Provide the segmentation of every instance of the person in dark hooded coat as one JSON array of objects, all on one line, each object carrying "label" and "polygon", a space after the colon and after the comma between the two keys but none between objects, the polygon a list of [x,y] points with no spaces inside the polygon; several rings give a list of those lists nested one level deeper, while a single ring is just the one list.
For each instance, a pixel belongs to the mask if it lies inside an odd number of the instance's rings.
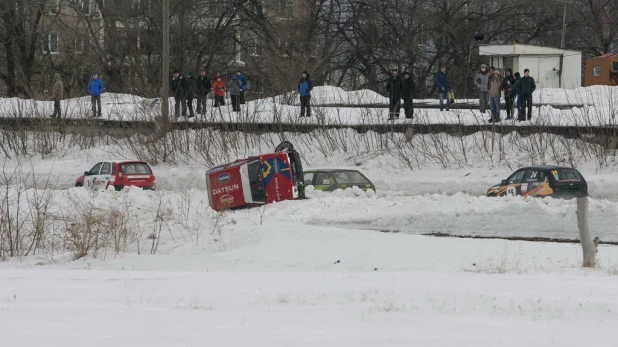
[{"label": "person in dark hooded coat", "polygon": [[414,111],[413,106],[413,99],[415,91],[415,84],[413,80],[410,75],[410,73],[406,71],[404,74],[404,79],[402,85],[402,97],[404,101],[404,109],[405,115],[407,119],[413,119],[413,115]]},{"label": "person in dark hooded coat", "polygon": [[309,74],[307,71],[303,71],[302,76],[299,81],[298,86],[298,92],[300,96],[301,108],[301,113],[300,117],[304,117],[306,112],[306,116],[309,117],[311,116],[311,107],[310,103],[311,97],[311,92],[313,88],[313,84]]},{"label": "person in dark hooded coat", "polygon": [[402,81],[398,74],[397,70],[393,70],[392,75],[389,79],[386,85],[386,89],[389,99],[389,115],[388,119],[391,120],[395,118],[399,118],[400,114],[401,105],[402,89]]},{"label": "person in dark hooded coat", "polygon": [[512,120],[514,115],[513,110],[514,98],[516,94],[514,87],[515,83],[515,79],[512,75],[512,71],[509,67],[505,71],[505,76],[503,82],[502,88],[504,92],[504,96],[506,105],[507,116],[506,120]]}]

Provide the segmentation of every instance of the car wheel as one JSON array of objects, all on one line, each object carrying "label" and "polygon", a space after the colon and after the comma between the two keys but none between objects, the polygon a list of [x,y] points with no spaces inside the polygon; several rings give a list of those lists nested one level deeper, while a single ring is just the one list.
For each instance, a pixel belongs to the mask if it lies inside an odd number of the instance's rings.
[{"label": "car wheel", "polygon": [[81,183],[77,182],[76,181],[75,187],[82,187],[83,185]]},{"label": "car wheel", "polygon": [[289,150],[294,150],[294,147],[291,142],[287,141],[284,141],[278,145],[275,149],[275,152],[279,152]]},{"label": "car wheel", "polygon": [[114,187],[116,191],[120,191],[125,187],[122,185],[115,185]]}]

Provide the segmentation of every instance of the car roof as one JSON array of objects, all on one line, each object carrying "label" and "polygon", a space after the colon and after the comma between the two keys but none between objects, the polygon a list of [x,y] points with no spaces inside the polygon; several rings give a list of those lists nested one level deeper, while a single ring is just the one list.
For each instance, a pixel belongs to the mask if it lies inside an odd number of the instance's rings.
[{"label": "car roof", "polygon": [[304,172],[318,172],[316,171],[325,172],[341,172],[346,171],[360,172],[359,170],[351,169],[310,169],[308,170],[304,170]]},{"label": "car roof", "polygon": [[147,163],[147,161],[141,160],[120,159],[119,159],[105,159],[107,160],[102,160],[98,162],[111,162],[120,164],[125,163],[132,163],[136,162],[143,163]]},{"label": "car roof", "polygon": [[533,166],[523,167],[515,171],[518,171],[528,169],[546,170],[565,169],[575,169],[573,168],[564,166],[554,165],[541,165],[537,166]]}]

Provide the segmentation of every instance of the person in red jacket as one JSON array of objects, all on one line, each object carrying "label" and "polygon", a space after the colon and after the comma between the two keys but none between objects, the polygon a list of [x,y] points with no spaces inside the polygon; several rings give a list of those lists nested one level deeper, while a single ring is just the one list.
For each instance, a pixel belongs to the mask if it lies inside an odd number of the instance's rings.
[{"label": "person in red jacket", "polygon": [[225,105],[224,97],[225,95],[226,87],[224,83],[222,82],[221,77],[222,76],[218,75],[217,74],[215,82],[212,85],[213,94],[215,98],[215,107],[219,107],[221,105]]}]

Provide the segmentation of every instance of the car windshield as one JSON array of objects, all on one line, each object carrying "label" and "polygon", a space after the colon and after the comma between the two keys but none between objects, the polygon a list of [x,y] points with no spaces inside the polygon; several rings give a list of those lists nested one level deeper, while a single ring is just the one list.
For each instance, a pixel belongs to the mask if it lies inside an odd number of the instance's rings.
[{"label": "car windshield", "polygon": [[356,171],[343,171],[339,172],[332,173],[338,184],[371,184],[363,175]]},{"label": "car windshield", "polygon": [[134,174],[152,174],[152,172],[149,166],[145,163],[138,162],[135,162],[131,163],[124,163],[120,165],[121,167],[122,172],[127,175]]},{"label": "car windshield", "polygon": [[582,181],[582,177],[580,173],[576,170],[574,169],[556,169],[551,171],[551,173],[556,181],[559,182],[580,182]]}]

